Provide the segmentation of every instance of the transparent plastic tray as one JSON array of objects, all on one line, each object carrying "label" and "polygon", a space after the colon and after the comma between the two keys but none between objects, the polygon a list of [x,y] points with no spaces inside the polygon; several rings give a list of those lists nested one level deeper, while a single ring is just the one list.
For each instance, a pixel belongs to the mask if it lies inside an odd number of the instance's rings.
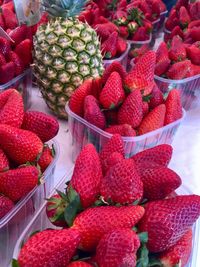
[{"label": "transparent plastic tray", "polygon": [[30,107],[31,103],[31,99],[32,83],[32,73],[31,69],[27,69],[27,70],[7,83],[6,84],[0,85],[0,93],[6,90],[6,89],[13,88],[17,89],[22,95],[23,97],[25,109],[27,109]]},{"label": "transparent plastic tray", "polygon": [[145,41],[137,41],[127,40],[128,44],[130,45],[130,49],[137,48],[138,48],[145,44],[150,44],[152,39],[152,34],[150,34],[149,39]]},{"label": "transparent plastic tray", "polygon": [[9,265],[16,242],[23,231],[32,218],[35,213],[36,213],[43,203],[45,198],[50,194],[54,188],[54,176],[55,166],[59,156],[59,147],[57,142],[53,140],[47,143],[53,144],[55,151],[55,156],[53,161],[49,167],[48,167],[44,173],[44,183],[40,185],[35,187],[32,191],[16,204],[14,208],[4,217],[0,221],[0,267],[6,267]]},{"label": "transparent plastic tray", "polygon": [[173,88],[176,88],[180,90],[182,103],[184,109],[188,110],[194,106],[194,104],[197,105],[199,104],[200,96],[200,74],[198,75],[180,80],[172,80],[160,77],[156,75],[154,77],[155,81],[159,88],[164,94]]},{"label": "transparent plastic tray", "polygon": [[119,61],[121,64],[122,65],[123,65],[125,69],[127,68],[128,56],[128,52],[129,54],[130,46],[128,42],[127,44],[127,48],[126,50],[120,57],[108,60],[103,60],[104,67],[106,68],[110,65],[115,61]]},{"label": "transparent plastic tray", "polygon": [[[86,144],[91,143],[95,146],[99,153],[104,145],[113,135],[104,131],[89,123],[85,120],[79,116],[72,112],[67,104],[65,108],[68,115],[68,125],[70,133],[71,143],[72,149],[72,159],[74,162],[82,149]],[[185,116],[185,112],[183,112],[183,117],[180,119],[174,122],[159,129],[143,135],[135,137],[122,137],[124,144],[125,154],[127,158],[128,158],[137,153],[145,149],[153,147],[157,145],[166,143],[171,144],[174,138],[176,132]]]},{"label": "transparent plastic tray", "polygon": [[[44,203],[40,209],[28,225],[18,240],[15,247],[13,257],[15,259],[17,259],[21,248],[22,244],[27,241],[27,240],[33,232],[40,231],[49,228],[55,228],[53,229],[57,228],[51,224],[46,215],[46,202],[44,202]],[[200,265],[196,265],[198,253],[199,245],[198,247],[199,241],[199,225],[200,221],[197,221],[193,228],[193,247],[192,254],[190,258],[189,262],[186,267],[196,267]],[[62,179],[56,188],[57,189],[62,191],[65,187],[65,183],[70,179],[72,174],[72,169],[71,172],[66,176]],[[191,193],[187,188],[182,186],[178,191],[178,194],[191,194]],[[55,190],[54,190],[50,196],[54,194],[55,194]]]},{"label": "transparent plastic tray", "polygon": [[163,29],[164,25],[168,12],[168,10],[165,11],[160,14],[160,15],[159,30]]},{"label": "transparent plastic tray", "polygon": [[160,18],[158,18],[158,19],[152,22],[153,28],[153,33],[156,33],[154,34],[158,33],[158,32],[160,25]]}]

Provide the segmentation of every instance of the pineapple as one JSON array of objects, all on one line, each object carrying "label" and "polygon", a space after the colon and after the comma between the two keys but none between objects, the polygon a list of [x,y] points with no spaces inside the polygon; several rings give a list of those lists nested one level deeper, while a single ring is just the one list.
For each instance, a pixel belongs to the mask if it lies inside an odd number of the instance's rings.
[{"label": "pineapple", "polygon": [[67,115],[65,111],[65,104],[68,101],[74,90],[82,84],[84,80],[102,75],[103,70],[103,62],[100,47],[100,43],[96,32],[86,23],[80,22],[77,17],[87,1],[85,0],[52,0],[50,1],[44,0],[43,4],[50,17],[49,24],[40,26],[34,39],[34,60],[33,69],[38,86],[49,108],[60,118],[67,118]]}]

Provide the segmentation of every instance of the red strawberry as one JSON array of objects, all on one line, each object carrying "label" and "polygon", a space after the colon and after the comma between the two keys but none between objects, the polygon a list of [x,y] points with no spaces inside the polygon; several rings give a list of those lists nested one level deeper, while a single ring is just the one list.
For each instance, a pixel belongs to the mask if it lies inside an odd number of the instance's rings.
[{"label": "red strawberry", "polygon": [[171,47],[169,51],[169,57],[171,60],[176,62],[177,61],[184,61],[186,58],[186,50],[182,41],[179,36],[174,36],[172,40]]},{"label": "red strawberry", "polygon": [[139,127],[139,135],[142,135],[160,128],[163,127],[165,118],[166,110],[166,108],[164,104],[162,104],[156,107],[150,112],[145,116],[141,123]]},{"label": "red strawberry", "polygon": [[189,231],[185,233],[181,239],[172,247],[166,251],[162,253],[159,257],[159,259],[164,266],[167,266],[172,267],[181,263],[182,266],[186,266],[190,257],[190,256],[192,249],[192,242],[193,238],[192,229],[189,230]]},{"label": "red strawberry", "polygon": [[161,104],[163,104],[164,101],[162,92],[160,90],[156,84],[155,84],[152,91],[150,100],[149,105],[150,108],[153,109]]},{"label": "red strawberry", "polygon": [[200,65],[200,42],[197,42],[192,45],[186,48],[187,54],[193,64]]},{"label": "red strawberry", "polygon": [[143,117],[142,104],[142,99],[141,92],[138,90],[134,90],[126,99],[120,108],[118,114],[118,120],[119,124],[128,124],[132,126],[133,128],[138,127],[141,122]]},{"label": "red strawberry", "polygon": [[127,26],[119,26],[119,35],[123,38],[128,38],[129,34]]},{"label": "red strawberry", "polygon": [[36,160],[37,156],[41,153],[43,148],[43,144],[41,140],[33,133],[29,131],[20,129],[7,125],[1,124],[0,127],[0,138],[1,142],[0,146],[4,151],[9,158],[15,162],[19,164],[24,164],[27,162],[32,162]]},{"label": "red strawberry", "polygon": [[143,170],[141,178],[144,186],[144,198],[150,200],[164,199],[166,197],[177,189],[181,184],[181,178],[173,171],[165,167],[158,167],[156,168]]},{"label": "red strawberry", "polygon": [[149,109],[149,104],[148,103],[143,101],[142,104],[142,109],[143,115],[144,117],[147,113],[148,115]]},{"label": "red strawberry", "polygon": [[127,73],[126,74],[126,70],[125,70],[123,65],[118,61],[113,61],[106,69],[103,74],[102,78],[102,82],[104,85],[107,81],[109,77],[112,73],[113,72],[118,72],[121,77],[122,81],[123,81]]},{"label": "red strawberry", "polygon": [[187,27],[191,20],[190,16],[187,10],[184,6],[181,6],[181,7],[179,11],[179,18],[180,24],[181,24],[183,28],[187,28]]},{"label": "red strawberry", "polygon": [[23,120],[24,113],[24,109],[23,100],[21,95],[17,90],[13,89],[12,93],[11,93],[6,102],[0,111],[0,120],[2,124],[6,124],[15,127],[20,128],[22,124]]},{"label": "red strawberry", "polygon": [[123,124],[119,125],[113,125],[108,128],[105,129],[105,131],[111,134],[120,134],[122,136],[127,136],[131,137],[132,135],[132,137],[136,136],[136,132],[135,131],[131,126],[131,125],[126,124]]},{"label": "red strawberry", "polygon": [[31,64],[32,60],[32,41],[30,39],[26,39],[19,44],[17,46],[15,50],[15,51],[21,59],[23,62],[25,66],[26,67],[27,67]]},{"label": "red strawberry", "polygon": [[5,172],[0,173],[0,192],[9,197],[12,201],[16,202],[18,201],[28,193],[38,184],[38,180],[39,172],[37,168],[33,166],[28,166],[24,167],[21,167],[17,169],[13,170],[9,170]]},{"label": "red strawberry", "polygon": [[94,96],[90,95],[89,95],[85,97],[84,104],[84,119],[88,121],[90,123],[101,129],[104,129],[106,124],[106,122],[104,114],[101,112],[98,101],[97,100]]},{"label": "red strawberry", "polygon": [[19,26],[10,32],[9,35],[15,43],[14,44],[15,46],[22,42],[26,37],[28,31],[28,27],[26,25],[23,25]]},{"label": "red strawberry", "polygon": [[8,54],[11,50],[11,48],[10,41],[9,41],[6,39],[2,37],[0,37],[0,52],[5,56],[9,55]]},{"label": "red strawberry", "polygon": [[95,29],[101,40],[104,41],[107,39],[108,39],[108,38],[113,31],[109,30],[111,29],[109,28],[107,23],[102,23],[104,24],[97,24],[95,25]]},{"label": "red strawberry", "polygon": [[182,118],[183,113],[182,110],[182,106],[181,101],[180,92],[178,89],[174,89],[169,92],[166,102],[165,101],[166,108],[165,125],[173,122],[181,118]]},{"label": "red strawberry", "polygon": [[63,267],[68,265],[71,259],[74,255],[80,241],[80,237],[77,231],[70,229],[64,229],[62,230],[45,230],[41,232],[37,233],[30,238],[28,240],[22,248],[19,255],[18,260],[20,266],[25,267],[31,262],[31,267],[39,267],[50,266]]},{"label": "red strawberry", "polygon": [[4,171],[8,169],[9,169],[9,161],[6,155],[2,149],[0,149],[0,172]]},{"label": "red strawberry", "polygon": [[18,23],[16,15],[12,10],[7,8],[3,8],[3,9],[2,13],[6,28],[7,29],[15,29],[18,25]]},{"label": "red strawberry", "polygon": [[127,44],[125,40],[119,37],[118,39],[117,46],[117,55],[121,56],[126,50],[127,48]]},{"label": "red strawberry", "polygon": [[109,169],[113,166],[119,162],[123,159],[124,159],[123,155],[121,153],[117,152],[113,152],[104,162],[103,170],[105,174],[106,174]]},{"label": "red strawberry", "polygon": [[102,166],[104,169],[104,164],[105,166],[107,160],[110,156],[112,153],[117,152],[123,155],[124,157],[124,148],[123,141],[120,135],[118,134],[114,134],[111,138],[103,147],[99,155],[101,160]]},{"label": "red strawberry", "polygon": [[0,219],[2,219],[14,206],[14,205],[13,201],[6,197],[7,196],[0,195]]},{"label": "red strawberry", "polygon": [[0,84],[4,84],[7,83],[14,78],[15,74],[15,64],[12,62],[8,62],[10,63],[7,63],[4,65],[0,67]]},{"label": "red strawberry", "polygon": [[70,99],[69,106],[72,111],[73,112],[80,116],[83,116],[84,104],[84,100],[86,96],[91,94],[92,88],[92,79],[88,79],[90,80],[85,80],[82,85],[81,85],[75,90]]},{"label": "red strawberry", "polygon": [[73,261],[75,262],[71,262],[67,267],[92,267],[94,266],[90,264],[82,261]]},{"label": "red strawberry", "polygon": [[99,99],[99,96],[103,86],[102,83],[103,85],[102,77],[96,77],[98,78],[94,78],[92,81],[92,86],[91,95],[92,95],[97,99]]},{"label": "red strawberry", "polygon": [[178,62],[172,65],[169,69],[167,73],[168,78],[171,79],[176,80],[180,80],[186,78],[188,74],[191,70],[191,61],[189,60],[184,60],[186,61]]},{"label": "red strawberry", "polygon": [[6,64],[6,60],[4,55],[0,52],[0,66],[5,65]]},{"label": "red strawberry", "polygon": [[108,39],[103,42],[101,46],[102,50],[102,53],[105,59],[110,59],[115,57],[117,53],[117,48],[118,34],[117,32],[113,32],[108,38]]},{"label": "red strawberry", "polygon": [[45,145],[42,153],[38,161],[38,165],[40,166],[42,173],[46,170],[53,160],[54,153],[53,150],[50,149],[48,145]]},{"label": "red strawberry", "polygon": [[3,16],[4,15],[0,14],[0,27],[2,27],[5,31],[6,29],[5,23],[3,17]]},{"label": "red strawberry", "polygon": [[141,47],[132,49],[129,53],[129,55],[133,58],[137,58],[137,57],[139,58],[149,51],[149,46],[146,44],[142,45]]},{"label": "red strawberry", "polygon": [[62,194],[55,194],[57,195],[53,195],[50,199],[49,197],[46,207],[46,213],[48,218],[53,225],[60,227],[66,227],[67,225],[67,224],[64,217],[64,212],[67,205],[67,203],[66,199],[63,198]]},{"label": "red strawberry", "polygon": [[110,201],[113,203],[126,204],[130,204],[137,200],[141,199],[143,195],[143,184],[138,174],[134,163],[132,159],[123,159],[109,169],[105,176],[102,180],[101,183],[100,192],[103,197],[106,201]]},{"label": "red strawberry", "polygon": [[145,205],[145,214],[140,222],[139,227],[140,231],[148,232],[148,249],[152,252],[162,252],[170,248],[176,244],[191,227],[193,225],[200,215],[200,196],[192,195],[185,195],[183,196],[178,196],[168,199],[149,202],[149,203]]},{"label": "red strawberry", "polygon": [[173,10],[171,11],[169,16],[165,24],[166,29],[170,31],[172,31],[174,27],[175,27],[179,24],[179,20],[177,16],[177,13],[175,9],[171,9]]},{"label": "red strawberry", "polygon": [[192,20],[188,26],[188,29],[190,29],[194,27],[199,27],[200,25],[200,19],[194,21],[193,22]]},{"label": "red strawberry", "polygon": [[140,241],[138,237],[135,232],[129,229],[117,229],[119,230],[115,230],[111,231],[107,234],[101,239],[97,248],[96,257],[97,262],[99,266],[104,267],[111,267],[124,266],[131,267],[136,266],[136,253],[139,248],[140,244]]},{"label": "red strawberry", "polygon": [[194,41],[200,41],[200,27],[193,27],[193,28],[188,30],[191,37]]},{"label": "red strawberry", "polygon": [[131,40],[136,41],[145,41],[149,39],[150,38],[145,27],[142,26],[138,28],[137,31],[136,31],[131,39]]},{"label": "red strawberry", "polygon": [[190,3],[189,8],[190,15],[192,20],[199,20],[200,18],[200,4],[197,0],[197,2],[195,1],[194,3]]},{"label": "red strawberry", "polygon": [[111,109],[116,107],[120,105],[123,101],[125,97],[125,94],[122,85],[122,80],[118,72],[113,72],[109,77],[105,85],[100,94],[100,98],[99,99],[102,106],[106,109]]},{"label": "red strawberry", "polygon": [[98,153],[97,153],[95,148],[92,144],[88,144],[83,148],[76,161],[74,170],[72,178],[70,182],[70,186],[79,194],[81,202],[81,203],[84,209],[92,205],[95,201],[99,193],[100,180],[102,179],[102,174],[101,165]]},{"label": "red strawberry", "polygon": [[100,240],[103,236],[112,230],[119,229],[123,228],[128,229],[132,228],[141,218],[144,214],[144,208],[140,206],[124,206],[120,207],[110,206],[103,206],[101,207],[89,208],[78,215],[74,221],[73,228],[78,230],[80,234],[81,238],[80,248],[87,251],[94,251]]},{"label": "red strawberry", "polygon": [[21,74],[24,70],[25,69],[24,64],[22,60],[20,58],[15,52],[11,51],[10,51],[8,55],[8,57],[9,61],[13,62],[15,65],[15,75],[17,76]]},{"label": "red strawberry", "polygon": [[22,129],[30,131],[34,133],[44,142],[46,142],[50,140],[56,136],[59,130],[59,124],[57,120],[58,119],[56,119],[50,115],[46,114],[42,112],[36,111],[28,111],[24,113],[24,118],[23,120]]},{"label": "red strawberry", "polygon": [[160,76],[165,73],[168,69],[170,65],[170,61],[168,51],[167,44],[165,42],[161,42],[156,52],[156,59],[155,74],[159,76]]},{"label": "red strawberry", "polygon": [[6,90],[5,90],[1,93],[0,94],[0,110],[3,108],[7,101],[9,97],[13,92],[13,90],[14,89],[10,88]]}]

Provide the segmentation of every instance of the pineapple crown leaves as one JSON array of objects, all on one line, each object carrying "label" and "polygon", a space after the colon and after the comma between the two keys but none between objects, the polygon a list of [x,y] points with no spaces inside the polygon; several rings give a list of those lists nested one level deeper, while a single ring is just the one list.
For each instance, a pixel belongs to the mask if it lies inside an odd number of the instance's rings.
[{"label": "pineapple crown leaves", "polygon": [[71,18],[77,16],[83,10],[85,5],[87,4],[88,0],[43,0],[42,3],[45,9],[45,10],[50,16],[55,17]]}]

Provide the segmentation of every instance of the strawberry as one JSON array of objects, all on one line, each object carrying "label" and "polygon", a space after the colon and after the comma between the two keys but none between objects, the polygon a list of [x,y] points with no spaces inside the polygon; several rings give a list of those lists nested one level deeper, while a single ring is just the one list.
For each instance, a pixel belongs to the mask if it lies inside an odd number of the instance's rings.
[{"label": "strawberry", "polygon": [[130,56],[133,58],[137,58],[137,57],[139,58],[145,54],[145,53],[149,51],[149,46],[146,44],[142,45],[141,47],[132,49],[129,53],[129,57]]},{"label": "strawberry", "polygon": [[158,167],[156,168],[143,170],[141,178],[144,186],[144,198],[150,200],[164,199],[166,197],[178,188],[181,184],[181,178],[173,171],[165,167]]},{"label": "strawberry", "polygon": [[192,249],[192,242],[193,238],[192,229],[189,229],[178,242],[172,247],[166,251],[162,253],[159,257],[159,259],[162,265],[172,267],[181,263],[182,266],[186,266],[190,257],[190,256]]},{"label": "strawberry", "polygon": [[0,27],[5,30],[6,30],[5,22],[4,21],[3,16],[4,15],[0,14]]},{"label": "strawberry", "polygon": [[77,231],[70,229],[65,229],[61,230],[45,230],[41,232],[35,234],[31,237],[28,240],[22,248],[19,255],[18,260],[19,266],[22,267],[28,266],[31,261],[31,267],[39,267],[50,266],[63,267],[68,265],[71,259],[74,255],[80,241],[80,237]]},{"label": "strawberry", "polygon": [[194,21],[193,22],[192,20],[188,26],[188,29],[190,29],[194,27],[199,27],[200,25],[200,19]]},{"label": "strawberry", "polygon": [[103,169],[106,164],[107,159],[109,158],[112,153],[117,152],[124,156],[124,146],[123,141],[120,135],[118,134],[114,134],[109,140],[103,147],[99,155],[101,160],[102,165]]},{"label": "strawberry", "polygon": [[2,124],[6,124],[15,127],[20,128],[22,124],[23,121],[24,111],[23,99],[21,95],[17,90],[13,89],[12,93],[11,93],[6,102],[0,111],[0,120]]},{"label": "strawberry", "polygon": [[126,75],[127,74],[125,69],[123,65],[118,61],[113,61],[106,69],[103,74],[102,78],[102,82],[104,85],[107,81],[109,77],[112,73],[113,72],[118,72],[122,80],[123,81]]},{"label": "strawberry", "polygon": [[200,215],[200,196],[192,195],[186,195],[182,196],[177,196],[169,199],[154,201],[150,202],[145,205],[145,214],[139,224],[140,231],[148,232],[148,248],[150,252],[162,252],[170,248],[176,244],[191,227],[193,225]]},{"label": "strawberry", "polygon": [[109,233],[104,235],[104,236],[100,241],[97,248],[96,255],[96,260],[98,264],[98,266],[105,267],[111,267],[124,266],[131,267],[136,266],[136,253],[140,246],[140,241],[138,237],[134,231],[129,229],[117,229],[119,230],[114,230],[109,232]]},{"label": "strawberry", "polygon": [[98,244],[101,238],[106,234],[112,230],[119,229],[123,228],[128,229],[132,228],[142,217],[144,214],[144,208],[140,206],[124,206],[120,207],[110,206],[104,206],[98,207],[90,208],[84,211],[77,216],[75,220],[72,228],[78,230],[80,234],[81,238],[80,248],[86,251],[94,251]]},{"label": "strawberry", "polygon": [[142,109],[143,115],[144,117],[147,113],[148,115],[149,109],[149,104],[148,103],[143,101],[142,104]]},{"label": "strawberry", "polygon": [[177,61],[184,61],[186,58],[186,50],[182,41],[179,36],[174,36],[172,40],[171,47],[169,51],[169,57],[171,60],[176,62]]},{"label": "strawberry", "polygon": [[26,36],[28,31],[28,27],[26,25],[22,25],[20,26],[19,26],[11,31],[9,34],[10,38],[14,41],[14,45],[16,46],[24,40]]},{"label": "strawberry", "polygon": [[126,124],[123,124],[119,125],[113,125],[108,128],[105,129],[105,131],[111,134],[120,134],[122,136],[127,136],[131,137],[132,135],[132,137],[136,136],[136,132],[135,131],[131,126],[131,125]]},{"label": "strawberry", "polygon": [[165,42],[161,42],[156,52],[156,59],[155,74],[159,76],[160,76],[165,73],[168,69],[170,65],[170,61],[169,56],[167,45]]},{"label": "strawberry", "polygon": [[171,146],[167,144],[161,144],[163,145],[159,145],[152,148],[150,148],[138,153],[132,157],[136,164],[142,166],[143,162],[152,162],[152,163],[160,165],[164,167],[167,167],[172,157],[172,153],[173,151],[172,146]]},{"label": "strawberry", "polygon": [[27,166],[25,167],[21,167],[17,169],[13,170],[9,170],[5,172],[1,172],[0,175],[0,192],[11,199],[14,203],[18,201],[27,194],[38,184],[38,180],[39,172],[37,168],[33,166]]},{"label": "strawberry", "polygon": [[42,112],[36,111],[28,111],[24,113],[24,118],[23,120],[22,129],[30,131],[36,134],[42,141],[42,142],[46,142],[50,140],[56,136],[59,130],[59,124],[57,120],[58,119],[56,119],[50,115],[46,114]]},{"label": "strawberry", "polygon": [[173,10],[171,11],[169,16],[167,20],[166,21],[165,26],[167,30],[172,31],[174,27],[177,27],[175,26],[179,25],[179,20],[177,16],[177,13],[175,9],[171,9]]},{"label": "strawberry", "polygon": [[125,40],[120,37],[118,38],[117,47],[117,55],[121,56],[126,50],[127,48],[127,44]]},{"label": "strawberry", "polygon": [[64,217],[64,212],[67,205],[67,203],[66,199],[63,198],[63,194],[56,194],[52,196],[50,197],[52,198],[47,199],[48,201],[46,205],[46,214],[51,223],[56,226],[61,227],[66,227],[67,225],[67,224]]},{"label": "strawberry", "polygon": [[84,119],[88,121],[90,123],[101,129],[104,129],[106,124],[106,122],[104,114],[101,112],[98,101],[97,100],[94,96],[90,95],[89,95],[85,97],[84,104]]},{"label": "strawberry", "polygon": [[24,70],[25,69],[24,64],[22,60],[20,58],[14,51],[10,51],[8,55],[8,57],[9,61],[13,62],[15,65],[15,75],[17,76],[21,74]]},{"label": "strawberry", "polygon": [[11,50],[11,48],[10,41],[9,41],[6,39],[2,37],[0,37],[0,52],[6,57]]},{"label": "strawberry", "polygon": [[102,77],[97,77],[93,79],[92,82],[92,86],[91,95],[92,95],[97,99],[99,99],[99,96],[102,89],[102,83],[103,85]]},{"label": "strawberry", "polygon": [[123,205],[128,204],[130,204],[137,200],[141,199],[143,195],[143,184],[138,174],[134,163],[132,159],[123,159],[117,163],[112,167],[110,168],[103,179],[102,178],[100,189],[101,197],[102,195],[105,200],[106,201],[110,201],[113,203],[118,203]]},{"label": "strawberry", "polygon": [[164,104],[162,104],[156,107],[145,116],[142,121],[139,127],[139,131],[138,129],[139,135],[142,135],[160,128],[163,127],[165,118],[166,110],[166,108]]},{"label": "strawberry", "polygon": [[131,40],[134,41],[145,41],[149,39],[149,36],[145,27],[144,26],[140,26],[142,27],[139,27],[132,37]]},{"label": "strawberry", "polygon": [[120,108],[118,114],[118,120],[119,124],[128,124],[132,126],[133,128],[138,127],[141,122],[143,117],[142,104],[142,98],[141,93],[139,90],[135,90],[130,94],[128,96]]},{"label": "strawberry", "polygon": [[81,203],[83,208],[86,208],[92,205],[95,201],[99,193],[100,180],[102,179],[102,174],[101,165],[98,153],[97,153],[95,148],[92,144],[88,144],[83,148],[76,161],[74,170],[72,178],[70,182],[70,186],[79,194]]},{"label": "strawberry", "polygon": [[0,84],[4,84],[7,83],[14,78],[15,74],[15,64],[12,62],[8,62],[10,63],[7,63],[4,65],[0,67]]},{"label": "strawberry", "polygon": [[41,153],[43,148],[43,144],[39,137],[33,133],[29,131],[20,129],[7,125],[1,124],[0,127],[0,138],[1,142],[0,146],[4,151],[10,159],[19,164],[24,164],[27,162],[32,162],[36,160],[37,156]]},{"label": "strawberry", "polygon": [[117,46],[118,36],[118,32],[114,31],[108,38],[108,39],[103,42],[101,46],[103,57],[106,59],[110,59],[115,57],[117,53]]},{"label": "strawberry", "polygon": [[110,35],[113,31],[110,30],[110,26],[107,26],[110,24],[106,23],[102,23],[104,24],[97,24],[95,25],[95,29],[101,40],[102,41],[104,41],[108,39]]},{"label": "strawberry", "polygon": [[123,155],[121,153],[117,152],[113,152],[104,162],[103,170],[105,174],[106,174],[109,169],[113,166],[118,163],[123,159],[124,159]]},{"label": "strawberry", "polygon": [[180,80],[186,78],[188,74],[191,70],[191,61],[189,60],[184,60],[186,61],[178,62],[172,65],[169,69],[167,73],[167,77],[170,79],[175,80]]},{"label": "strawberry", "polygon": [[8,88],[10,89],[5,90],[1,93],[0,94],[0,111],[2,109],[8,100],[9,96],[13,93],[13,89],[12,88]]},{"label": "strawberry", "polygon": [[0,149],[0,172],[4,171],[8,169],[9,169],[9,161],[6,155],[2,149]]},{"label": "strawberry", "polygon": [[4,55],[0,52],[0,66],[5,65],[6,64],[6,60]]},{"label": "strawberry", "polygon": [[183,28],[187,28],[191,20],[190,16],[187,10],[184,6],[181,6],[180,10],[179,11],[179,19],[180,23]]},{"label": "strawberry", "polygon": [[166,107],[165,125],[166,125],[175,121],[181,118],[182,118],[183,113],[182,110],[182,106],[181,102],[180,91],[177,89],[172,89],[169,93],[167,99],[165,103]]},{"label": "strawberry", "polygon": [[122,81],[121,77],[118,72],[112,72],[107,81],[100,94],[100,98],[99,99],[102,106],[106,109],[111,109],[116,107],[120,105],[123,101],[125,97],[125,94],[122,85]]},{"label": "strawberry", "polygon": [[90,264],[83,261],[73,261],[75,262],[71,262],[67,267],[92,267],[94,266]]},{"label": "strawberry", "polygon": [[123,38],[128,38],[129,34],[127,26],[119,26],[119,35]]},{"label": "strawberry", "polygon": [[23,62],[25,67],[27,67],[31,64],[32,60],[32,41],[30,39],[26,39],[24,40],[16,46],[15,51],[21,59]]},{"label": "strawberry", "polygon": [[190,15],[192,20],[199,20],[200,18],[200,4],[197,0],[197,2],[195,1],[194,3],[190,3],[189,8]]},{"label": "strawberry", "polygon": [[0,219],[2,219],[14,206],[14,205],[13,201],[8,198],[8,197],[1,195],[0,196]]},{"label": "strawberry", "polygon": [[163,104],[164,100],[162,92],[160,90],[156,84],[155,84],[152,91],[150,100],[149,105],[150,108],[153,109],[161,104]]},{"label": "strawberry", "polygon": [[200,41],[200,27],[194,27],[191,29],[189,29],[189,31],[191,38],[195,41]]},{"label": "strawberry", "polygon": [[12,10],[7,8],[3,8],[3,12],[2,13],[6,28],[7,29],[11,29],[11,30],[16,28],[18,25],[18,23],[16,15]]},{"label": "strawberry", "polygon": [[200,42],[197,42],[192,45],[186,48],[187,54],[193,64],[200,65]]},{"label": "strawberry", "polygon": [[81,85],[75,90],[70,99],[69,106],[72,111],[73,112],[80,116],[83,116],[84,111],[84,100],[86,96],[91,94],[92,88],[92,83],[93,83],[92,79],[88,79],[90,80],[85,80],[82,85]]},{"label": "strawberry", "polygon": [[42,173],[46,170],[53,160],[54,153],[52,149],[49,149],[51,148],[47,145],[45,145],[41,155],[38,161],[38,165],[40,166]]}]

